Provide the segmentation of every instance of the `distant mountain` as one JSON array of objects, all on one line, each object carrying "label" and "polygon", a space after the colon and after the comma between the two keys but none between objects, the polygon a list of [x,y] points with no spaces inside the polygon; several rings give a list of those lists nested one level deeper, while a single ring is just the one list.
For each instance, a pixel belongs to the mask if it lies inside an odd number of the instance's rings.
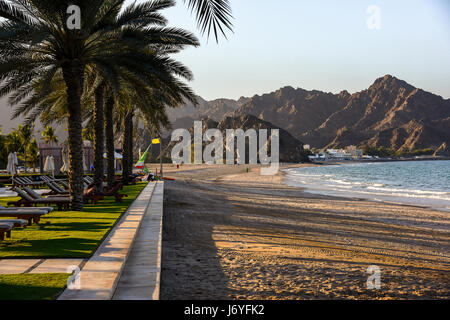
[{"label": "distant mountain", "polygon": [[[298,140],[285,130],[274,125],[269,122],[261,120],[251,115],[243,115],[238,117],[228,117],[226,116],[219,122],[206,118],[201,119],[202,123],[203,132],[209,129],[218,129],[221,131],[224,138],[224,146],[226,145],[225,138],[227,129],[242,129],[245,131],[249,129],[253,129],[257,130],[262,129],[267,129],[269,137],[272,129],[279,129],[280,145],[280,162],[298,162],[309,161],[303,149],[303,143]],[[170,142],[166,147],[163,153],[165,158],[170,158],[172,149],[175,146],[176,142]],[[248,152],[249,150],[248,141],[246,138],[246,160],[248,160]],[[193,128],[188,129],[190,130],[193,145],[193,136],[194,138]],[[225,146],[224,148],[224,160],[225,158]]]},{"label": "distant mountain", "polygon": [[[450,155],[450,100],[415,87],[389,74],[378,79],[367,89],[351,94],[345,90],[337,94],[314,90],[310,91],[299,88],[285,87],[273,92],[248,98],[242,97],[238,100],[226,99],[207,101],[198,96],[199,105],[195,107],[190,103],[186,103],[178,108],[171,108],[167,110],[173,129],[181,128],[190,129],[194,121],[207,118],[219,123],[225,118],[239,118],[246,115],[251,115],[274,126],[284,129],[295,138],[316,148],[335,147],[344,147],[348,145],[362,145],[367,144],[374,147],[384,147],[396,149],[413,149],[432,148],[439,155]],[[0,123],[3,127],[3,133],[7,133],[10,128],[20,123],[20,119],[13,122],[9,120],[10,110],[4,98],[0,99],[1,111]],[[137,138],[136,148],[147,148],[149,136],[142,133]],[[57,128],[61,142],[67,134],[63,128]],[[170,137],[171,130],[167,130],[163,136]],[[38,124],[35,129],[41,130]],[[234,126],[239,125],[235,121]]]},{"label": "distant mountain", "polygon": [[350,94],[346,91],[336,94],[285,87],[271,93],[260,96],[256,95],[235,111],[234,116],[250,114],[285,129],[305,143],[317,148],[332,147],[344,147],[351,144],[358,145],[368,144],[377,147],[382,146],[396,149],[439,148],[443,143],[450,144],[450,99],[445,100],[441,97],[414,87],[409,84],[390,75],[378,79],[367,89],[357,93]]},{"label": "distant mountain", "polygon": [[202,98],[198,96],[198,106],[194,106],[192,103],[188,102],[178,108],[169,108],[167,112],[169,119],[173,122],[181,118],[191,118],[197,120],[204,118],[208,118],[216,121],[220,121],[224,116],[229,116],[242,105],[251,99],[242,97],[238,100],[226,99],[218,99],[210,101],[207,101]]}]

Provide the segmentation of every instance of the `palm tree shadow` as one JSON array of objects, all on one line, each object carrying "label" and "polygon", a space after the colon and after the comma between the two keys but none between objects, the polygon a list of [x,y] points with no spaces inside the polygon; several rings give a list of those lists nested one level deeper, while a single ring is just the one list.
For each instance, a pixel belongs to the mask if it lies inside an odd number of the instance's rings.
[{"label": "palm tree shadow", "polygon": [[[165,193],[163,227],[161,286],[160,296],[162,300],[187,300],[228,299],[230,292],[228,285],[228,278],[223,271],[215,244],[212,238],[214,224],[205,220],[206,214],[204,207],[199,204],[204,200],[196,192],[186,193],[190,186],[184,182],[165,184]],[[208,212],[217,212],[220,208],[211,208]]]}]

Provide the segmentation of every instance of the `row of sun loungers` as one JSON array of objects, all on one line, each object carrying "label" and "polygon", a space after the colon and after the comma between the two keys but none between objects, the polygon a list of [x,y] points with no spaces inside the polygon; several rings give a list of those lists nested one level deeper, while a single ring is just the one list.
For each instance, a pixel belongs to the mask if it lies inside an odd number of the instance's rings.
[{"label": "row of sun loungers", "polygon": [[[7,204],[15,207],[5,207],[0,204],[0,241],[11,237],[11,231],[15,228],[26,227],[34,223],[39,224],[40,219],[54,210],[53,205],[57,206],[59,211],[63,209],[68,210],[70,205],[69,188],[67,181],[63,180],[55,180],[45,176],[40,176],[41,181],[33,181],[27,177],[13,177],[13,186],[11,190],[17,193],[20,199],[16,201],[11,201]],[[94,180],[90,177],[85,177],[84,181],[85,185],[84,200],[88,204],[90,200],[95,205],[106,196],[111,196],[115,197],[116,202],[122,202],[123,197],[127,197],[128,195],[119,193],[123,186],[122,182],[116,181],[111,189],[101,192],[93,185]],[[36,186],[44,186],[45,184],[51,191],[42,195],[30,188]]]},{"label": "row of sun loungers", "polygon": [[40,176],[39,179],[45,182],[58,182],[67,181],[67,179],[59,179],[51,178],[47,176]]},{"label": "row of sun loungers", "polygon": [[40,204],[48,206],[52,205],[56,205],[58,208],[58,210],[62,210],[63,208],[68,211],[70,203],[70,197],[43,197],[28,187],[24,187],[21,189],[17,187],[13,187],[12,191],[16,192],[21,198],[21,200],[8,202],[8,205],[12,205],[18,207],[24,206],[25,207],[30,207],[37,206]]},{"label": "row of sun loungers", "polygon": [[37,186],[41,186],[45,184],[45,182],[43,181],[34,181],[30,178],[28,177],[24,177],[14,176],[13,178],[12,176],[12,181],[13,185],[20,186],[33,186],[33,187]]},{"label": "row of sun loungers", "polygon": [[39,187],[43,186],[48,182],[64,182],[68,179],[57,179],[51,178],[47,176],[39,176],[39,180],[33,180],[29,177],[23,176],[14,176],[11,178],[13,186],[17,186],[24,187],[22,186],[35,187]]},{"label": "row of sun loungers", "polygon": [[[51,191],[47,193],[42,195],[36,192],[27,186],[21,188],[13,186],[12,191],[16,192],[21,199],[17,201],[12,201],[7,204],[19,207],[23,206],[26,207],[30,207],[37,206],[41,204],[47,205],[57,205],[59,210],[63,209],[68,210],[70,203],[69,191],[63,188],[55,182],[46,182]],[[115,197],[116,202],[122,202],[123,198],[129,195],[118,193],[123,186],[122,183],[116,183],[110,190],[106,190],[102,192],[98,191],[96,187],[86,188],[83,195],[85,203],[90,203],[97,204],[99,200],[103,200],[105,196],[111,196]]]}]

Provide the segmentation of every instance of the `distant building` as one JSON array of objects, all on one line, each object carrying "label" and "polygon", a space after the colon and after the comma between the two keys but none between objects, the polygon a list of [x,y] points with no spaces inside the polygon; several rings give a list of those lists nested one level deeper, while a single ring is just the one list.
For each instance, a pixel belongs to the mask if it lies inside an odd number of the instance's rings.
[{"label": "distant building", "polygon": [[363,150],[362,149],[358,149],[356,146],[352,145],[347,147],[346,148],[346,152],[350,154],[353,159],[358,159],[362,158],[363,154]]},{"label": "distant building", "polygon": [[329,156],[330,158],[341,159],[345,158],[346,157],[346,153],[344,149],[327,149],[326,152]]}]

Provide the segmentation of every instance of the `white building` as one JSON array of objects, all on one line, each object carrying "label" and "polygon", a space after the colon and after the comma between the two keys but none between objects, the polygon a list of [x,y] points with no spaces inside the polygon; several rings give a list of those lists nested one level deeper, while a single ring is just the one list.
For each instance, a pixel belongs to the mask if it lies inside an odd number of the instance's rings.
[{"label": "white building", "polygon": [[362,158],[363,154],[363,150],[361,149],[357,149],[357,147],[353,145],[346,147],[346,152],[350,154],[353,159],[358,159]]}]

